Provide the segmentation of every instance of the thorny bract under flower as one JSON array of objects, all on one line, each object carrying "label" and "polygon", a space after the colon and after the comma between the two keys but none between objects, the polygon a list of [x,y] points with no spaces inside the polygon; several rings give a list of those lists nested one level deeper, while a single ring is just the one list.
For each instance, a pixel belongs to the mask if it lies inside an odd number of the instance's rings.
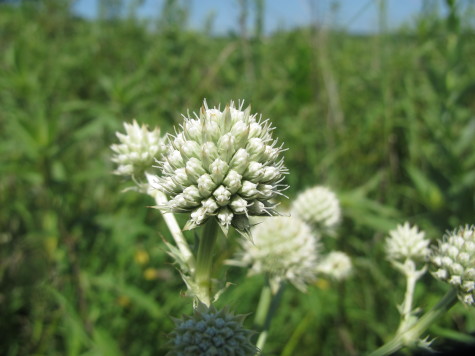
[{"label": "thorny bract under flower", "polygon": [[203,224],[210,218],[216,218],[225,233],[231,225],[240,232],[248,233],[250,226],[248,217],[255,215],[275,215],[275,205],[270,201],[288,187],[282,183],[283,176],[287,171],[280,156],[282,149],[272,137],[272,128],[270,122],[250,114],[250,107],[243,111],[242,104],[236,107],[233,101],[222,111],[217,108],[209,109],[205,101],[200,113],[193,118],[185,117],[181,129],[174,136],[170,135],[167,141],[168,146],[167,153],[159,164],[162,174],[158,179],[158,188],[169,196],[169,201],[163,208],[167,211],[178,213],[188,212],[192,213],[184,229],[191,229]]}]

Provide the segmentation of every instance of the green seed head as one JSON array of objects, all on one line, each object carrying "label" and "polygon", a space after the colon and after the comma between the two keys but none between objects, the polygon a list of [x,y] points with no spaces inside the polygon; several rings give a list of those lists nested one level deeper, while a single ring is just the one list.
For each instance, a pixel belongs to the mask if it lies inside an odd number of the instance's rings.
[{"label": "green seed head", "polygon": [[208,307],[201,303],[191,316],[186,316],[181,319],[175,319],[175,329],[171,334],[171,341],[170,339],[171,350],[167,355],[174,356],[250,356],[257,354],[258,349],[251,343],[250,339],[255,333],[243,327],[244,315],[235,315],[226,308],[218,311],[212,306]]}]

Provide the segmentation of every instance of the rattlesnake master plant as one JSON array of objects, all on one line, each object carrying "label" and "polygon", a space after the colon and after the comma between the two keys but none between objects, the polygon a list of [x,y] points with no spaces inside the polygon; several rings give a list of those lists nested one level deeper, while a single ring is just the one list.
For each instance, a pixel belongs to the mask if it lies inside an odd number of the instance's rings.
[{"label": "rattlesnake master plant", "polygon": [[208,307],[201,303],[194,311],[192,316],[186,316],[181,319],[175,319],[175,329],[171,334],[171,338],[170,342],[171,350],[167,355],[174,356],[252,356],[256,354],[258,350],[251,342],[250,339],[255,333],[243,327],[243,322],[246,316],[232,314],[227,308],[217,311],[213,306]]},{"label": "rattlesnake master plant", "polygon": [[252,240],[241,240],[243,249],[238,259],[243,266],[250,266],[250,275],[263,273],[268,275],[272,290],[276,292],[281,282],[288,281],[302,291],[306,290],[306,285],[315,280],[319,245],[317,236],[312,233],[310,226],[298,218],[284,216],[268,217],[261,223],[256,225],[252,230]]},{"label": "rattlesnake master plant", "polygon": [[332,251],[327,255],[321,258],[323,259],[319,262],[316,269],[318,273],[321,273],[328,277],[337,281],[341,281],[349,277],[352,272],[352,265],[351,260],[349,256],[343,252],[337,251]]},{"label": "rattlesnake master plant", "polygon": [[316,186],[306,190],[299,194],[292,204],[291,209],[291,214],[318,228],[329,232],[335,228],[341,220],[341,211],[339,201],[334,192],[323,186]]},{"label": "rattlesnake master plant", "polygon": [[433,274],[436,278],[449,283],[457,289],[459,298],[466,304],[473,306],[475,303],[475,226],[464,226],[446,234],[443,238],[433,250],[430,258],[431,262],[436,269]]},{"label": "rattlesnake master plant", "polygon": [[124,123],[126,134],[115,132],[121,144],[114,144],[110,147],[115,153],[111,159],[114,162],[118,164],[118,166],[114,173],[119,175],[128,176],[140,181],[144,180],[144,175],[146,171],[151,171],[152,167],[155,162],[165,150],[164,140],[160,136],[160,128],[149,131],[146,125],[139,126],[135,119],[132,124]]},{"label": "rattlesnake master plant", "polygon": [[193,118],[186,117],[175,136],[168,136],[167,145],[167,153],[159,164],[163,175],[158,179],[158,188],[169,196],[169,200],[164,209],[176,213],[187,212],[192,213],[184,229],[191,229],[203,224],[210,218],[216,218],[225,233],[231,225],[241,232],[249,232],[250,225],[248,217],[255,215],[275,215],[274,204],[270,201],[288,186],[281,184],[283,176],[287,171],[280,156],[282,149],[272,137],[272,128],[269,120],[263,120],[250,112],[250,107],[242,111],[242,103],[237,108],[233,101],[222,111],[217,108],[209,109],[205,101],[200,113]]},{"label": "rattlesnake master plant", "polygon": [[430,241],[425,238],[425,231],[419,231],[417,226],[411,227],[409,223],[405,221],[404,225],[399,225],[393,230],[389,231],[389,236],[386,240],[385,249],[388,259],[396,261],[398,260],[402,261],[409,259],[416,261],[424,261],[428,256],[430,251],[428,247]]}]

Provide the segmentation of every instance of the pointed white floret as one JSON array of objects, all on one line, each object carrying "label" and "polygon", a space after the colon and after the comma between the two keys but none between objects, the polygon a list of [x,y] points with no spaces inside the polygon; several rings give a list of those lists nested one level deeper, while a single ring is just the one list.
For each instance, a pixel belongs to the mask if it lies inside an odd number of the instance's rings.
[{"label": "pointed white floret", "polygon": [[428,247],[430,241],[425,238],[425,231],[419,231],[418,226],[411,226],[407,221],[402,225],[398,225],[395,229],[390,231],[388,237],[385,242],[385,251],[389,260],[402,261],[409,259],[416,261],[424,261],[427,257],[430,251]]}]

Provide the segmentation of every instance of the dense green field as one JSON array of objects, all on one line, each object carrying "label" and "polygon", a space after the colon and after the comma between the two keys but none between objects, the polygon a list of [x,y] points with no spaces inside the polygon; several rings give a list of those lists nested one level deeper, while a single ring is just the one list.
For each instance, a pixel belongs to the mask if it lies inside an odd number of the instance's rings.
[{"label": "dense green field", "polygon": [[[475,40],[469,20],[453,5],[444,19],[427,13],[402,29],[368,36],[356,36],[340,31],[306,28],[245,37],[235,34],[220,37],[183,28],[180,16],[147,24],[134,18],[87,21],[74,17],[55,1],[35,8],[0,5],[0,353],[4,355],[165,355],[167,335],[173,328],[172,318],[191,312],[190,298],[182,296],[185,288],[164,247],[162,239],[171,239],[157,210],[146,208],[155,203],[150,198],[129,192],[120,193],[128,184],[112,174],[111,146],[124,121],[137,121],[160,127],[163,133],[171,132],[187,111],[198,111],[205,97],[211,107],[241,98],[275,125],[274,136],[286,144],[285,163],[288,168],[289,199],[305,188],[318,184],[330,186],[341,200],[344,219],[336,240],[329,241],[327,248],[338,248],[352,257],[354,276],[340,285],[322,279],[304,294],[289,285],[272,325],[266,349],[266,355],[357,355],[382,345],[397,328],[399,317],[396,307],[404,294],[404,281],[385,259],[383,243],[388,231],[406,220],[424,229],[430,239],[437,239],[448,229],[475,222]],[[470,342],[475,331],[475,313],[460,304],[429,330],[436,347],[448,342]],[[245,278],[245,272],[231,267],[227,279],[233,283],[218,302],[244,314],[254,311],[263,279],[259,277]],[[431,308],[448,287],[426,275],[416,291],[416,302],[423,308]],[[252,315],[245,324],[252,329]],[[240,236],[232,234],[230,244]],[[178,14],[184,9],[170,8]]]}]

